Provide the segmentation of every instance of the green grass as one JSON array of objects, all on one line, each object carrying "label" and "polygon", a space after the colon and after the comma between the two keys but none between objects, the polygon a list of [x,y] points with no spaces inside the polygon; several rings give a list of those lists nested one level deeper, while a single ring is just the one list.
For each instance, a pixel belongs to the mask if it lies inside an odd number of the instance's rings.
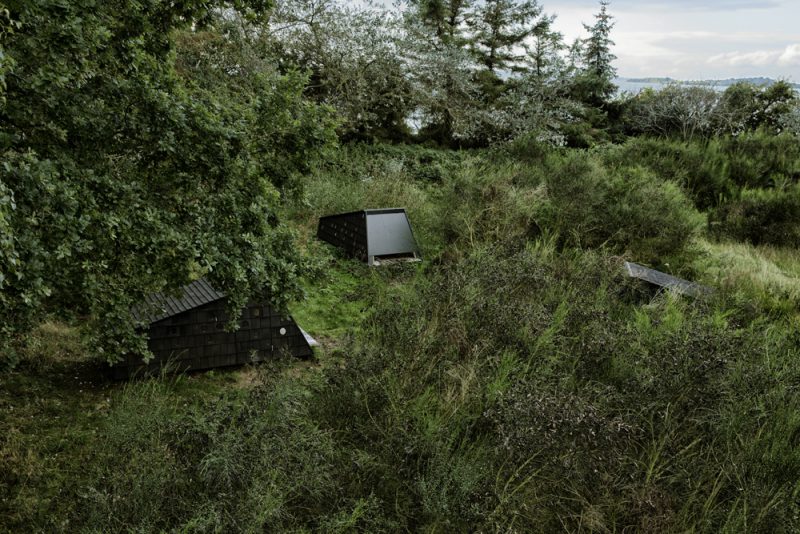
[{"label": "green grass", "polygon": [[[289,306],[296,321],[322,343],[319,362],[280,361],[259,366],[118,384],[108,381],[93,363],[74,328],[52,321],[35,331],[20,367],[0,376],[0,531],[371,532],[424,531],[629,532],[794,532],[800,527],[800,423],[797,384],[800,379],[800,251],[697,238],[669,266],[719,290],[708,300],[693,300],[655,292],[622,274],[632,241],[587,240],[601,223],[611,226],[608,207],[588,189],[548,205],[541,173],[556,171],[546,188],[579,187],[601,162],[585,152],[549,159],[550,170],[514,161],[491,162],[476,154],[453,158],[405,149],[384,151],[349,147],[309,178],[306,199],[286,208],[309,266],[303,285],[308,298]],[[406,204],[425,253],[425,262],[372,268],[342,256],[313,238],[317,217],[331,210]],[[626,201],[623,212],[641,217],[664,206],[658,194]],[[562,229],[546,227],[548,219],[566,214],[564,204],[575,214]],[[589,203],[594,222],[574,219],[586,212]],[[429,174],[420,161],[438,160]]]},{"label": "green grass", "polygon": [[800,317],[800,250],[767,246],[754,246],[747,243],[725,242],[714,242],[703,240],[699,242],[701,254],[695,265],[704,282],[741,294],[743,298],[762,306],[767,310],[775,310]]},{"label": "green grass", "polygon": [[330,266],[322,277],[313,281],[306,280],[303,284],[306,295],[305,300],[290,305],[290,311],[299,325],[313,336],[330,341],[347,335],[356,333],[369,307],[369,303],[365,294],[365,282],[372,274],[369,268],[355,261],[343,259],[335,265]]},{"label": "green grass", "polygon": [[[71,514],[79,514],[80,501],[76,499],[85,489],[76,484],[85,476],[87,466],[96,464],[98,447],[107,438],[106,429],[116,424],[117,405],[152,382],[144,381],[128,384],[110,381],[105,373],[104,364],[89,357],[81,344],[77,329],[55,322],[48,322],[35,331],[20,365],[15,371],[0,374],[0,518],[0,532],[29,531],[35,527],[44,531],[70,530],[68,524],[60,522]],[[164,386],[160,397],[170,397],[178,409],[211,399],[234,388],[240,381],[240,372],[217,371],[159,380]],[[147,416],[148,406],[139,406],[140,415]]]}]

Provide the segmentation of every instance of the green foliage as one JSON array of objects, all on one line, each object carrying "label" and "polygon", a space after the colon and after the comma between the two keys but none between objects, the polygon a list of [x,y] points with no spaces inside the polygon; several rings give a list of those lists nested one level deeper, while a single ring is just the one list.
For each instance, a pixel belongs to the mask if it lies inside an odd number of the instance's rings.
[{"label": "green foliage", "polygon": [[432,189],[438,181],[444,181],[459,168],[459,162],[465,156],[453,153],[444,153],[419,147],[396,147],[361,145],[350,145],[342,149],[338,154],[316,169],[307,182],[305,197],[292,206],[293,216],[311,217],[311,222],[316,225],[318,217],[334,213],[341,213],[370,208],[405,207],[413,224],[415,237],[420,246],[423,257],[431,257],[440,246],[441,241],[436,234],[437,221],[436,206],[432,200]]},{"label": "green foliage", "polygon": [[738,198],[722,206],[713,213],[712,226],[716,234],[758,245],[762,244],[793,247],[800,243],[800,183],[785,188],[775,189],[743,189]]},{"label": "green foliage", "polygon": [[584,23],[584,28],[590,35],[581,41],[580,56],[583,68],[574,78],[573,94],[581,101],[596,108],[600,108],[605,105],[616,90],[613,80],[616,76],[616,70],[613,66],[613,62],[616,58],[610,50],[614,43],[611,39],[611,31],[614,27],[613,16],[608,13],[609,0],[600,0],[600,10],[594,17],[596,22],[591,26]]},{"label": "green foliage", "polygon": [[779,188],[794,183],[800,182],[800,139],[789,134],[772,135],[764,131],[750,133],[715,141],[729,159],[729,168],[730,180],[739,187],[762,188]]},{"label": "green foliage", "polygon": [[[20,23],[12,36],[4,35],[4,51],[13,61],[13,76],[7,77],[0,143],[4,162],[0,169],[3,293],[3,355],[8,359],[19,339],[14,334],[34,326],[46,312],[84,315],[96,350],[111,362],[129,350],[146,351],[141,339],[136,337],[128,308],[152,291],[175,288],[206,272],[219,288],[230,292],[234,310],[254,292],[264,290],[281,299],[297,294],[298,263],[292,246],[292,231],[277,222],[278,191],[331,136],[325,113],[302,100],[303,77],[277,75],[264,69],[244,76],[250,91],[235,98],[215,90],[228,79],[201,63],[186,81],[175,72],[174,30],[213,23],[213,8],[242,7],[245,18],[256,13],[242,2],[190,2],[166,8],[156,1],[112,6],[87,0],[66,5],[51,1],[11,6],[11,17]],[[264,11],[265,2],[253,2],[251,7]],[[212,37],[209,48],[225,46]]]},{"label": "green foliage", "polygon": [[706,138],[723,128],[724,114],[719,110],[720,102],[719,93],[711,87],[693,86],[687,87],[677,84],[671,84],[660,90],[647,89],[630,98],[624,105],[623,120],[628,132],[638,135],[644,134],[665,137],[679,138],[685,140],[696,138]]},{"label": "green foliage", "polygon": [[774,135],[785,131],[795,136],[797,132],[793,125],[799,100],[796,91],[788,83],[782,81],[766,86],[757,86],[747,83],[732,84],[723,94],[710,87],[690,85],[671,84],[659,90],[647,89],[635,95],[623,97],[620,103],[623,109],[622,122],[627,132],[634,135],[645,134],[686,140],[699,138],[704,139],[727,135],[738,136],[744,133],[762,130]]},{"label": "green foliage", "polygon": [[632,139],[623,145],[609,149],[604,154],[604,160],[613,167],[623,167],[632,165],[645,167],[658,177],[678,184],[692,199],[698,208],[705,210],[733,196],[736,188],[730,177],[730,162],[719,142],[713,142],[707,145],[641,137]]},{"label": "green foliage", "polygon": [[[302,192],[284,208],[317,267],[304,281],[312,298],[292,310],[320,334],[325,346],[318,363],[276,362],[261,368],[113,385],[93,375],[75,330],[51,323],[35,330],[16,372],[0,374],[0,470],[0,527],[10,530],[147,531],[494,531],[793,532],[798,526],[797,382],[800,378],[797,250],[700,241],[701,255],[687,254],[678,229],[692,235],[697,216],[673,179],[663,180],[639,165],[623,165],[616,150],[554,150],[530,137],[494,152],[442,153],[419,147],[346,146],[325,164],[316,162]],[[318,215],[340,210],[406,203],[427,258],[422,264],[374,270],[331,255],[328,247],[310,241]],[[693,271],[716,292],[703,300],[686,300],[626,278],[618,252],[655,252],[676,271]],[[695,157],[694,145],[670,145],[680,157]],[[645,165],[648,143],[618,150],[639,150]],[[655,160],[671,173],[666,149]]]},{"label": "green foliage", "polygon": [[536,33],[539,25],[542,9],[536,0],[487,0],[479,5],[469,18],[469,25],[472,31],[470,38],[473,51],[479,61],[489,72],[494,73],[499,70],[514,70],[519,69],[524,58],[518,50],[524,41]]},{"label": "green foliage", "polygon": [[540,227],[560,236],[560,241],[565,244],[590,248],[607,246],[612,250],[629,255],[636,260],[663,266],[683,254],[704,223],[703,219],[677,185],[659,180],[652,172],[640,167],[607,170],[590,159],[576,155],[546,159],[543,182],[546,188],[546,199],[536,210],[536,220]]},{"label": "green foliage", "polygon": [[[765,530],[787,528],[794,523],[789,504],[797,471],[795,455],[786,454],[784,433],[766,438],[778,447],[761,458],[730,444],[757,434],[767,413],[770,427],[785,419],[785,412],[763,411],[759,406],[792,396],[780,383],[746,374],[749,366],[776,357],[774,371],[785,378],[798,373],[791,341],[757,325],[742,330],[721,312],[662,298],[643,307],[625,302],[638,291],[622,279],[620,266],[590,254],[565,256],[542,244],[509,254],[496,247],[478,247],[461,260],[432,268],[408,290],[380,302],[348,367],[326,371],[327,385],[319,394],[318,415],[348,446],[366,451],[371,459],[347,480],[381,480],[369,488],[378,499],[392,502],[394,516],[409,528],[427,528],[547,531],[561,528],[576,529],[590,519],[600,528],[677,531],[705,525],[712,530],[730,520],[745,521]],[[716,415],[738,413],[735,430]],[[747,459],[748,471],[737,474],[734,467]],[[452,467],[442,474],[441,459],[445,457]],[[423,480],[421,485],[403,484],[408,480]],[[790,325],[775,326],[786,335]]]},{"label": "green foliage", "polygon": [[525,182],[531,179],[528,171],[520,165],[505,161],[490,166],[481,160],[469,161],[445,183],[440,197],[438,231],[445,241],[457,245],[457,250],[468,249],[480,243],[501,243],[519,247],[526,240],[540,234],[541,230],[536,223],[534,214],[537,207],[542,201],[543,191],[539,188],[526,186]]},{"label": "green foliage", "polygon": [[787,134],[773,135],[760,131],[732,137],[723,137],[704,142],[684,142],[661,139],[643,138],[632,139],[621,146],[611,148],[603,153],[605,161],[613,167],[645,166],[661,178],[679,184],[691,197],[699,209],[707,210],[722,205],[736,198],[742,188],[786,188],[800,179],[800,142],[793,136]]},{"label": "green foliage", "polygon": [[405,119],[411,111],[410,84],[402,59],[397,53],[398,23],[397,18],[386,10],[370,5],[355,7],[340,5],[333,1],[310,2],[306,0],[281,0],[270,21],[269,30],[261,39],[284,68],[297,68],[309,71],[310,77],[305,89],[305,95],[317,102],[332,106],[340,116],[339,133],[343,140],[405,139],[408,134]]},{"label": "green foliage", "polygon": [[783,80],[770,85],[759,87],[743,82],[732,85],[726,89],[719,103],[721,119],[730,133],[737,133],[748,130],[766,129],[773,133],[782,132],[782,118],[790,113],[793,107],[798,101],[798,95],[791,85]]}]

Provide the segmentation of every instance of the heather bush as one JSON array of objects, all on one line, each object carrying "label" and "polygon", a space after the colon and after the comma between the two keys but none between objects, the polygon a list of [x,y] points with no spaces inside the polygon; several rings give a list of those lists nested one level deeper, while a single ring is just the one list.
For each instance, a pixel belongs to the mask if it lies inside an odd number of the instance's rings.
[{"label": "heather bush", "polygon": [[762,131],[716,140],[711,143],[719,146],[728,160],[728,170],[731,182],[743,188],[772,188],[800,181],[800,139],[790,134],[772,135]]},{"label": "heather bush", "polygon": [[650,138],[634,138],[622,145],[605,150],[602,154],[604,161],[613,168],[638,166],[649,169],[658,178],[678,184],[701,210],[717,205],[721,200],[730,196],[735,189],[735,185],[730,181],[728,160],[717,145],[713,143],[689,142]]},{"label": "heather bush", "polygon": [[[664,295],[653,298],[622,275],[621,262],[592,253],[560,253],[541,242],[516,251],[480,245],[470,253],[433,267],[391,298],[379,299],[360,343],[352,346],[348,366],[327,370],[314,402],[318,423],[365,459],[349,474],[380,503],[393,503],[393,516],[403,528],[510,530],[548,532],[560,528],[651,531],[718,530],[728,525],[747,524],[760,531],[787,529],[794,520],[791,498],[799,475],[797,457],[786,448],[791,432],[772,425],[797,425],[785,410],[762,412],[763,403],[793,402],[791,390],[775,379],[794,381],[800,374],[790,325],[749,323],[717,307],[726,301],[688,302]],[[735,444],[768,427],[771,451],[759,457]],[[752,366],[773,358],[773,371],[749,372]],[[747,472],[735,471],[747,461]]]},{"label": "heather bush", "polygon": [[673,258],[678,258],[687,251],[693,237],[697,235],[703,224],[703,218],[676,184],[659,180],[652,172],[640,167],[629,167],[618,169],[607,169],[591,158],[571,155],[550,161],[545,170],[546,200],[536,208],[536,220],[539,226],[557,234],[564,245],[592,248],[605,247],[643,262],[664,266]]},{"label": "heather bush", "polygon": [[715,234],[758,245],[764,244],[769,245],[796,247],[800,242],[800,183],[789,187],[777,189],[744,189],[738,198],[718,208],[712,215],[712,228]]}]

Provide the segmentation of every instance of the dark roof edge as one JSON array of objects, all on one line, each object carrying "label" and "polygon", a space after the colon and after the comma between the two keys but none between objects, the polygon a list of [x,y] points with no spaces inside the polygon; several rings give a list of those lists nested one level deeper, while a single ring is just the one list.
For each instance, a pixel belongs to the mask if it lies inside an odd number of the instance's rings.
[{"label": "dark roof edge", "polygon": [[399,213],[406,213],[406,208],[402,207],[398,208],[388,208],[366,209],[359,210],[355,211],[336,214],[326,215],[319,218],[320,220],[333,218],[350,216],[362,214],[366,214]]},{"label": "dark roof edge", "polygon": [[200,278],[178,289],[176,297],[174,292],[163,292],[151,294],[141,303],[132,308],[131,312],[135,321],[143,325],[151,325],[155,323],[175,316],[185,312],[225,298],[226,294],[215,289],[206,278]]},{"label": "dark roof edge", "polygon": [[406,208],[402,207],[398,207],[396,208],[387,208],[371,209],[367,209],[363,210],[365,213],[370,214],[397,213],[406,213]]}]

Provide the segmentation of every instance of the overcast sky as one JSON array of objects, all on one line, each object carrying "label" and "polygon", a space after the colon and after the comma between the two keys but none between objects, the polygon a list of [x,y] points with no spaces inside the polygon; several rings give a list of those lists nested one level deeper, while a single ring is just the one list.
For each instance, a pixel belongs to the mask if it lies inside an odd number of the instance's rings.
[{"label": "overcast sky", "polygon": [[[610,11],[617,21],[611,36],[616,43],[614,51],[618,58],[616,64],[620,77],[669,76],[678,79],[719,79],[733,77],[765,76],[800,82],[800,0],[612,0]],[[568,42],[585,33],[580,22],[593,23],[593,14],[599,10],[597,0],[541,0],[545,12],[557,15],[556,29],[562,32]]]}]

